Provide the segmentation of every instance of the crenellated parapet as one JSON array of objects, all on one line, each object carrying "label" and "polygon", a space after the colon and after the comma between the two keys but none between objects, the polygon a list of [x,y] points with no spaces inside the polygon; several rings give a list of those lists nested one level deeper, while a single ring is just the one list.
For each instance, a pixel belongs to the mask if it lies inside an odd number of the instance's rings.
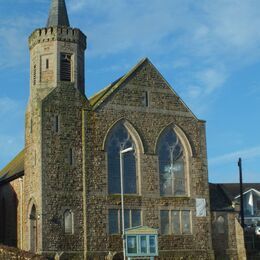
[{"label": "crenellated parapet", "polygon": [[36,45],[40,43],[48,42],[53,41],[61,41],[75,43],[80,45],[83,50],[85,50],[87,46],[86,43],[86,37],[80,30],[76,28],[64,27],[59,26],[59,27],[40,28],[35,30],[30,36],[29,39],[29,48],[31,49]]}]

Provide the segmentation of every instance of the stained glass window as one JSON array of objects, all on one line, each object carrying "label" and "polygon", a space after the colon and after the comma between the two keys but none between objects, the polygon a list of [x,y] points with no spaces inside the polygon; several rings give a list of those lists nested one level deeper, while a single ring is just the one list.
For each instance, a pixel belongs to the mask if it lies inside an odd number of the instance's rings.
[{"label": "stained glass window", "polygon": [[[118,124],[112,131],[109,137],[107,144],[108,173],[108,192],[111,194],[117,193],[121,193],[120,178],[120,149],[123,150],[130,147],[134,147],[134,143],[130,135],[127,130],[123,124]],[[123,167],[124,193],[131,194],[136,193],[137,191],[136,169],[136,165],[135,150],[123,154]]]},{"label": "stained glass window", "polygon": [[186,186],[184,166],[183,152],[183,148],[181,143],[172,128],[168,128],[161,137],[159,141],[158,149],[159,161],[160,186],[160,194],[164,196],[171,196],[186,195]]}]

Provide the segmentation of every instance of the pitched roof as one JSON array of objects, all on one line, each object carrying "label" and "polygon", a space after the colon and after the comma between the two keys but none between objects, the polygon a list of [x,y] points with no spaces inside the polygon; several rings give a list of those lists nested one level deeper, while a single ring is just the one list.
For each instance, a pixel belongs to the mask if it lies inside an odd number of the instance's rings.
[{"label": "pitched roof", "polygon": [[22,150],[11,162],[0,171],[0,184],[1,184],[12,181],[13,180],[23,175],[24,173],[24,150]]},{"label": "pitched roof", "polygon": [[[234,200],[240,193],[240,184],[238,183],[221,183],[218,185],[220,185],[226,194],[229,198],[230,200]],[[243,193],[244,193],[251,189],[256,189],[254,190],[260,191],[260,183],[243,183]]]},{"label": "pitched roof", "polygon": [[210,201],[210,207],[212,211],[233,211],[234,209],[232,206],[232,202],[226,194],[222,188],[220,184],[215,184],[209,183]]},{"label": "pitched roof", "polygon": [[52,0],[51,5],[50,12],[49,10],[49,15],[47,23],[47,27],[65,26],[69,27],[70,25],[66,7],[65,0]]}]

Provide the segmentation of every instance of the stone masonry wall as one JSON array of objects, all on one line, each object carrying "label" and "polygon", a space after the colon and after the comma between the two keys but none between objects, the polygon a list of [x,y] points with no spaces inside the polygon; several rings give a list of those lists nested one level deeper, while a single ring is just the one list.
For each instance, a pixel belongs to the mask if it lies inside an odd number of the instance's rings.
[{"label": "stone masonry wall", "polygon": [[[43,101],[42,122],[43,127],[42,152],[43,171],[42,176],[43,198],[43,211],[44,217],[42,225],[43,227],[43,253],[53,256],[57,252],[64,252],[70,255],[70,259],[76,255],[81,259],[79,255],[82,257],[84,249],[83,196],[83,182],[82,141],[82,110],[87,108],[87,101],[73,85],[69,83],[62,83]],[[64,214],[65,210],[71,210],[73,214],[74,230],[72,234],[66,234],[64,228]],[[57,115],[59,119],[59,129],[56,133],[55,126],[55,119]],[[70,151],[72,151],[72,158],[71,158]]]},{"label": "stone masonry wall", "polygon": [[[213,248],[215,252],[216,260],[234,259],[235,260],[246,260],[246,254],[244,244],[243,233],[242,229],[240,225],[237,221],[236,216],[237,213],[233,212],[212,212],[212,234]],[[217,220],[220,216],[224,218],[224,232],[219,232],[218,228],[218,224]],[[240,227],[239,229],[238,224]]]},{"label": "stone masonry wall", "polygon": [[[94,113],[91,124],[93,125],[93,149],[85,152],[93,154],[93,162],[87,162],[91,170],[88,171],[86,183],[88,187],[87,208],[87,241],[89,257],[96,255],[103,256],[109,252],[118,252],[122,251],[121,235],[108,235],[108,209],[113,208],[120,209],[120,195],[108,195],[107,184],[107,176],[106,153],[104,145],[107,134],[115,123],[120,120],[127,122],[136,130],[142,142],[145,152],[138,154],[140,169],[138,173],[139,183],[139,192],[135,195],[125,195],[125,209],[142,209],[143,224],[156,228],[160,228],[160,210],[187,209],[192,211],[192,234],[175,236],[171,235],[164,236],[160,234],[159,241],[160,259],[174,259],[173,257],[184,257],[189,255],[194,260],[199,254],[201,259],[210,259],[214,257],[212,253],[210,216],[209,207],[207,207],[207,216],[199,218],[195,216],[195,198],[205,198],[208,206],[209,204],[208,179],[204,122],[197,120],[194,116],[169,87],[160,75],[147,60],[126,83],[112,94],[107,101],[100,105]],[[193,156],[188,159],[189,163],[188,184],[189,195],[184,197],[161,197],[159,192],[158,157],[156,153],[156,144],[161,132],[170,124],[177,125],[187,137],[192,148]],[[145,91],[149,91],[150,106],[146,107],[143,101]]]}]

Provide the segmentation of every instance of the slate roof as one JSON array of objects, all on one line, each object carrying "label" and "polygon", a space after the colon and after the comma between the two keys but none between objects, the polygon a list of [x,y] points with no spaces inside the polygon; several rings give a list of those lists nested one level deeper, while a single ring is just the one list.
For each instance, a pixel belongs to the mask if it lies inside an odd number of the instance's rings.
[{"label": "slate roof", "polygon": [[215,184],[209,183],[210,201],[210,205],[211,211],[234,211],[234,209],[232,206],[232,202],[223,189],[222,190],[221,184]]},{"label": "slate roof", "polygon": [[24,175],[24,150],[22,150],[15,158],[0,171],[0,184],[5,184],[3,183],[9,182]]},{"label": "slate roof", "polygon": [[[229,198],[229,199],[233,201],[235,198],[236,197],[240,195],[240,187],[239,183],[221,183],[223,184],[217,184],[222,186],[221,187]],[[243,183],[243,193],[244,193],[253,188],[254,189],[258,191],[260,191],[260,183]]]},{"label": "slate roof", "polygon": [[49,10],[49,15],[47,23],[47,27],[51,27],[64,26],[69,27],[70,25],[66,7],[65,0],[52,0],[51,5],[50,12]]}]

